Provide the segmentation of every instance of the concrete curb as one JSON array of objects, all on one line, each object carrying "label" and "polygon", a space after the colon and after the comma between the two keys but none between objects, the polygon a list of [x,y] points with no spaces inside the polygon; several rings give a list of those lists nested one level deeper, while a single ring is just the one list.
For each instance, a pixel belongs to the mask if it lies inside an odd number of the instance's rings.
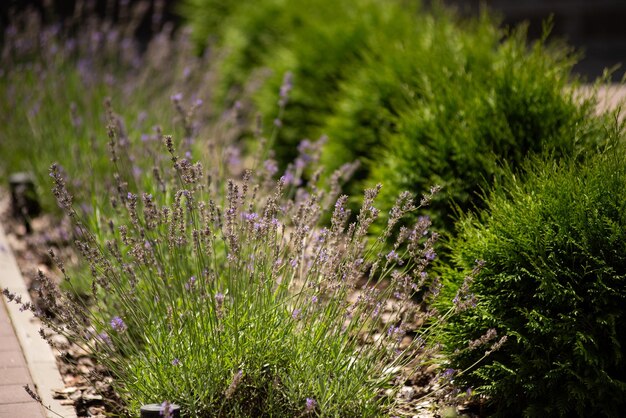
[{"label": "concrete curb", "polygon": [[[40,337],[39,332],[42,324],[28,312],[20,312],[18,305],[10,302],[7,306],[8,313],[20,344],[32,379],[38,394],[41,398],[44,405],[52,409],[55,413],[46,410],[46,416],[50,418],[57,418],[61,416],[68,418],[76,418],[76,413],[72,406],[62,405],[59,400],[53,399],[53,389],[64,389],[64,384],[57,367],[55,357],[50,346]],[[9,245],[3,229],[0,224],[0,288],[7,288],[12,292],[21,296],[23,302],[30,302],[31,300],[25,283]]]}]

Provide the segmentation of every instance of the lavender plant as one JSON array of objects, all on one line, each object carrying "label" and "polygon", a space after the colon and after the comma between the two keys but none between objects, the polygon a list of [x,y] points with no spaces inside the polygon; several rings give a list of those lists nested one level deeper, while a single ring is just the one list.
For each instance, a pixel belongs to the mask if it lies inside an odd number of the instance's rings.
[{"label": "lavender plant", "polygon": [[[188,138],[185,151],[197,152],[190,144],[203,127],[209,117],[209,109],[203,102],[209,97],[208,86],[211,75],[205,68],[209,56],[195,57],[186,30],[174,31],[171,24],[163,21],[160,11],[163,1],[157,0],[151,17],[153,37],[142,44],[136,36],[137,29],[150,10],[150,2],[108,2],[114,12],[103,17],[96,14],[96,2],[76,2],[73,16],[62,21],[47,22],[45,16],[54,16],[54,9],[42,14],[31,10],[13,16],[1,37],[2,68],[0,72],[0,142],[0,179],[15,171],[33,171],[45,209],[54,209],[54,202],[45,191],[48,166],[54,161],[58,161],[73,174],[78,201],[93,205],[92,200],[106,195],[104,186],[93,178],[111,178],[113,174],[107,155],[106,134],[102,120],[111,119],[102,109],[106,100],[118,108],[119,114],[115,115],[120,143],[147,143],[160,136],[156,124],[161,122],[167,130],[178,136]],[[138,151],[125,164],[137,174],[150,168],[152,158],[148,152]]]},{"label": "lavender plant", "polygon": [[[206,177],[202,164],[177,155],[172,137],[163,137],[171,164],[170,170],[156,170],[155,183],[162,185],[146,193],[122,183],[115,188],[116,218],[101,221],[102,229],[84,221],[74,207],[67,181],[57,165],[50,167],[57,201],[80,230],[76,244],[91,272],[92,298],[90,307],[73,293],[61,291],[41,273],[40,295],[46,310],[28,306],[50,328],[87,348],[111,376],[128,415],[134,414],[142,403],[171,402],[180,405],[185,416],[382,416],[403,407],[397,391],[435,348],[428,336],[455,308],[440,316],[412,299],[421,284],[426,287],[424,301],[431,301],[439,293],[438,279],[430,279],[426,268],[433,259],[437,234],[429,232],[429,219],[421,218],[414,226],[401,228],[393,251],[382,254],[383,245],[403,216],[420,208],[407,192],[400,196],[379,239],[368,239],[368,229],[380,214],[374,203],[381,186],[366,191],[362,208],[354,219],[346,207],[347,197],[340,194],[339,178],[352,167],[347,166],[332,176],[329,186],[323,186],[316,176],[304,186],[285,176],[275,181],[272,161],[266,161],[257,171],[245,170],[239,178]],[[300,147],[301,161],[316,161],[320,150],[314,144]],[[61,261],[51,252],[69,287],[80,278],[70,277]],[[404,335],[425,320],[434,325],[417,331],[416,339]],[[332,212],[330,225],[319,225],[326,211]],[[116,135],[111,135],[114,150]],[[430,194],[421,203],[428,204]]]}]

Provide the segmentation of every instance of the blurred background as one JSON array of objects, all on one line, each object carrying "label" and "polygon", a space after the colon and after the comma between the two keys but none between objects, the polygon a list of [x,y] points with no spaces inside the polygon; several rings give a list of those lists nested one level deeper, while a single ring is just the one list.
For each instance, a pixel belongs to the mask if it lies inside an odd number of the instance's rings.
[{"label": "blurred background", "polygon": [[560,38],[583,53],[584,57],[575,67],[575,71],[591,79],[600,76],[605,68],[610,68],[619,64],[620,66],[613,74],[612,81],[620,81],[625,71],[623,64],[626,60],[626,1],[622,0],[491,0],[487,1],[473,0],[444,0],[445,4],[456,7],[462,14],[476,15],[481,7],[486,6],[501,15],[504,25],[513,25],[523,22],[529,22],[529,36],[536,38],[541,36],[542,22],[551,16],[553,20],[552,38]]},{"label": "blurred background", "polygon": [[[617,68],[612,75],[612,80],[616,82],[621,80],[625,72],[623,64],[626,60],[626,1],[620,0],[443,0],[443,3],[457,9],[462,15],[473,16],[477,15],[482,7],[487,7],[501,16],[504,25],[513,26],[526,21],[529,25],[529,33],[532,38],[539,38],[542,33],[542,22],[551,17],[553,22],[552,38],[564,40],[583,54],[583,58],[575,67],[575,72],[586,77],[589,81],[601,75],[605,68]],[[46,5],[52,5],[57,14],[54,19],[70,17],[77,0],[2,0],[0,4],[0,27],[5,27],[12,13],[32,7],[44,10]],[[161,8],[164,20],[178,24],[180,19],[177,13],[178,0],[154,0],[151,7]],[[103,16],[116,2],[109,0],[94,0],[96,9]],[[151,36],[151,26],[147,18],[137,32],[140,38],[147,39]],[[138,0],[128,0],[129,4]],[[434,2],[426,0],[427,5]],[[151,11],[147,16],[153,15]]]}]

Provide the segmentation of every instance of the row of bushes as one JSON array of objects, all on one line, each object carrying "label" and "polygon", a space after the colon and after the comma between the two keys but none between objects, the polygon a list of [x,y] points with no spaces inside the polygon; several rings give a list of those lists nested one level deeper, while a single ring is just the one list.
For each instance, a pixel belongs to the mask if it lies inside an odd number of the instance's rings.
[{"label": "row of bushes", "polygon": [[[230,95],[251,92],[252,102],[265,116],[266,126],[274,121],[281,82],[286,71],[293,75],[293,89],[287,109],[278,115],[283,126],[275,137],[274,149],[283,166],[291,159],[293,146],[304,137],[329,135],[321,159],[331,169],[357,157],[363,164],[350,185],[352,192],[382,181],[382,205],[389,209],[397,192],[406,189],[418,193],[436,184],[445,187],[429,211],[437,228],[449,233],[448,258],[439,267],[444,279],[456,290],[478,258],[486,263],[470,288],[478,295],[478,307],[454,318],[445,338],[452,368],[461,371],[454,381],[490,396],[496,415],[619,416],[626,390],[622,323],[626,273],[622,260],[624,217],[623,128],[613,114],[596,114],[596,97],[577,95],[578,82],[570,73],[576,57],[563,45],[545,43],[545,39],[529,45],[523,28],[503,30],[487,15],[465,22],[441,7],[426,11],[414,2],[314,2],[318,9],[296,1],[262,1],[223,11],[218,23],[209,26],[206,16],[221,3],[210,0],[188,0],[185,10],[201,47],[208,38],[225,54],[216,99],[218,107],[233,100]],[[482,357],[493,342],[483,335],[489,329],[487,336],[508,335],[508,341],[485,361]],[[259,88],[259,77],[268,78]]]},{"label": "row of bushes", "polygon": [[282,127],[275,137],[274,150],[283,168],[293,159],[295,146],[302,139],[328,135],[322,159],[329,172],[346,162],[359,158],[363,164],[352,183],[352,192],[383,182],[386,203],[404,189],[419,193],[438,183],[444,189],[431,213],[435,227],[452,232],[455,206],[463,211],[479,205],[478,193],[489,186],[504,164],[515,170],[528,154],[575,155],[594,145],[601,122],[592,116],[595,99],[576,97],[570,70],[576,58],[566,49],[549,46],[542,41],[529,48],[523,27],[509,31],[498,28],[495,20],[486,14],[472,21],[462,21],[444,7],[426,11],[416,2],[334,1],[263,1],[248,5],[244,2],[220,19],[220,24],[211,24],[205,17],[221,3],[208,0],[187,1],[186,15],[199,41],[213,40],[225,58],[218,59],[217,106],[228,106],[234,99],[228,95],[250,92],[254,107],[264,115],[266,126],[271,126],[277,116],[278,93],[285,73],[292,73],[293,85],[289,105],[280,116]]}]

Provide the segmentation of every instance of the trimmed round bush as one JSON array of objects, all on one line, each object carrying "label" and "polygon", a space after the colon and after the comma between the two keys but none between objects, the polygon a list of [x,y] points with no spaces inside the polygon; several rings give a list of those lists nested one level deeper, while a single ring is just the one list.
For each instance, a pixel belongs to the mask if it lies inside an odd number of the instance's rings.
[{"label": "trimmed round bush", "polygon": [[488,16],[464,24],[443,10],[427,18],[420,18],[420,25],[396,43],[381,45],[368,57],[358,75],[343,84],[338,100],[323,130],[330,137],[321,160],[332,169],[343,161],[358,158],[365,162],[353,185],[356,190],[382,181],[384,186],[381,201],[391,206],[398,190],[411,190],[417,195],[437,184],[444,187],[430,208],[434,226],[441,231],[452,231],[456,212],[480,206],[479,194],[501,174],[503,164],[516,170],[528,155],[548,152],[554,156],[573,155],[595,143],[599,124],[593,114],[593,99],[581,100],[574,95],[570,73],[574,59],[564,50],[552,50],[541,42],[528,49],[524,28],[506,36]]},{"label": "trimmed round bush", "polygon": [[[270,127],[280,117],[282,126],[273,143],[279,162],[284,166],[294,158],[295,145],[303,139],[320,136],[324,133],[320,128],[331,111],[341,82],[347,80],[360,67],[366,51],[393,43],[404,36],[410,27],[413,32],[418,9],[417,3],[382,2],[371,0],[264,0],[257,2],[245,2],[236,8],[230,8],[220,24],[211,24],[215,20],[204,15],[214,8],[219,17],[226,13],[218,0],[189,0],[183,10],[190,21],[196,38],[204,46],[208,33],[212,34],[219,52],[216,67],[217,80],[214,92],[214,103],[219,108],[227,108],[237,100],[251,96],[254,106],[263,116],[266,127]],[[280,110],[278,104],[281,85],[287,72],[292,74],[293,86],[286,109]],[[208,31],[210,24],[216,30]]]},{"label": "trimmed round bush", "polygon": [[[280,117],[282,126],[273,143],[277,158],[284,165],[292,161],[297,144],[304,138],[316,138],[326,133],[323,128],[325,120],[333,111],[333,105],[338,99],[340,83],[350,80],[363,63],[364,55],[383,44],[395,42],[414,22],[414,12],[398,6],[396,2],[328,0],[309,0],[289,6],[300,13],[306,12],[299,27],[293,29],[286,43],[267,54],[264,64],[270,71],[270,77],[253,98],[255,106],[265,118],[267,126],[272,123],[278,112],[278,94],[286,72],[292,73],[293,84],[288,103]],[[288,8],[283,13],[293,13]],[[339,166],[349,160],[344,160]]]},{"label": "trimmed round bush", "polygon": [[[496,416],[622,416],[626,400],[626,360],[623,355],[626,343],[626,183],[625,151],[621,145],[583,163],[536,162],[523,183],[512,176],[491,193],[480,217],[466,216],[459,224],[459,235],[452,243],[452,257],[456,266],[462,269],[471,269],[478,258],[486,263],[471,286],[478,299],[477,309],[467,311],[451,320],[447,336],[447,349],[452,355],[452,368],[459,370],[471,369],[457,376],[456,383],[489,395]],[[508,335],[508,339],[503,346],[474,367],[496,339],[470,350],[488,329],[496,329],[498,336]]]}]

